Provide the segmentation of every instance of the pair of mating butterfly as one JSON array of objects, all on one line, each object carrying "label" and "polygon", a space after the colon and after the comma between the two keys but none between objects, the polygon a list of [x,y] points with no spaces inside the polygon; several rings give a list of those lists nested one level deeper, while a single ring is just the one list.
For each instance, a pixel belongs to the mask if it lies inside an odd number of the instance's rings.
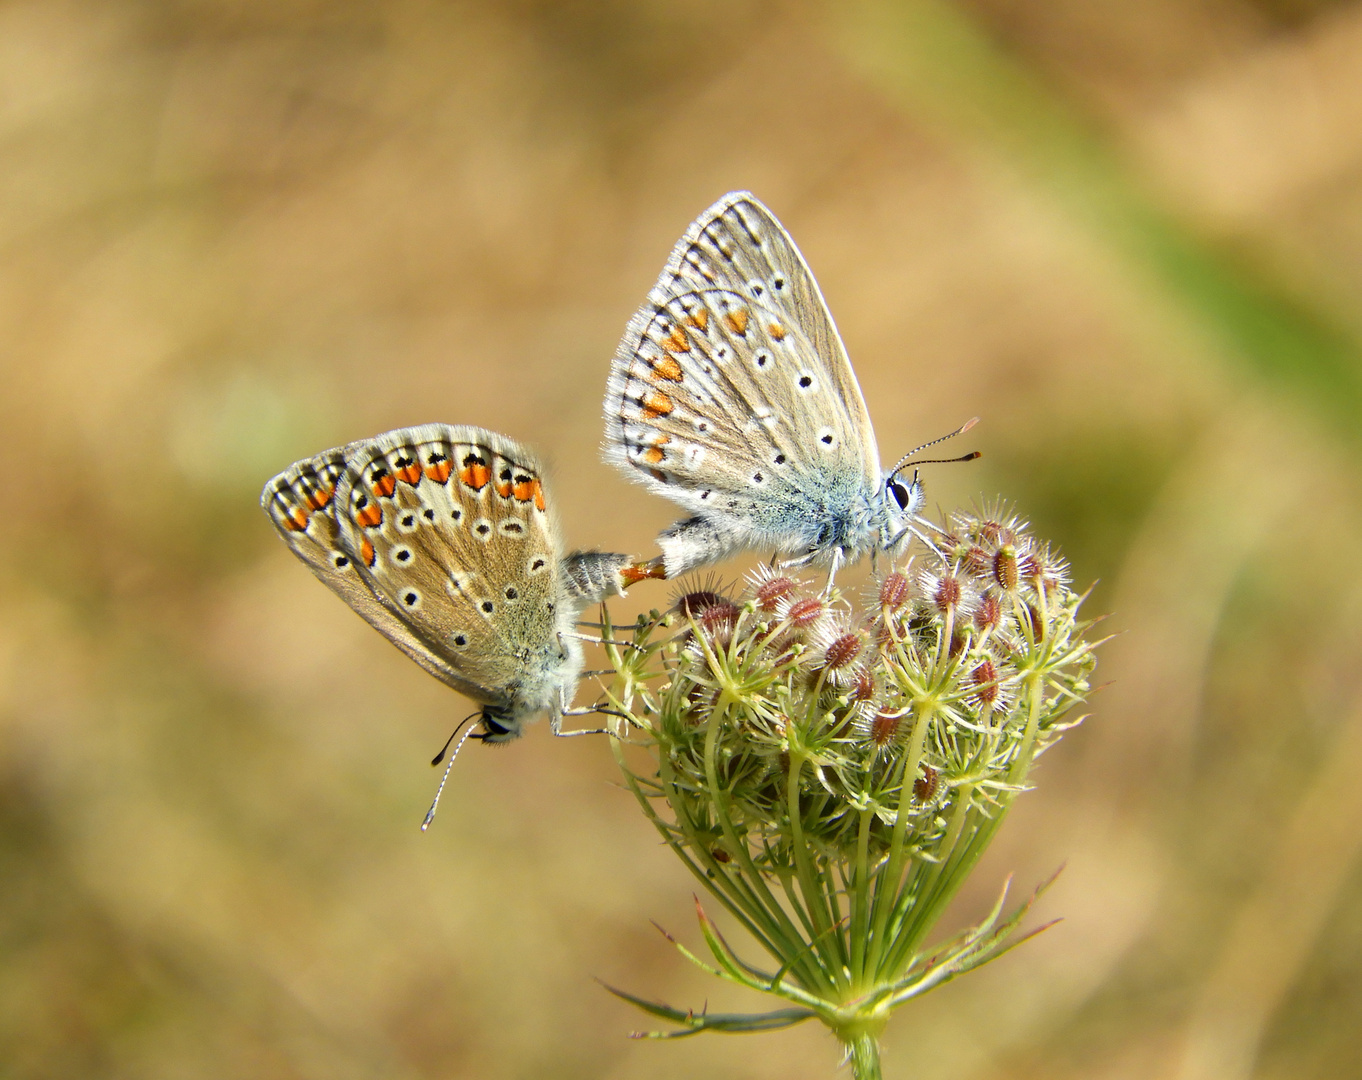
[{"label": "pair of mating butterfly", "polygon": [[[907,459],[883,473],[862,393],[820,290],[795,244],[771,212],[747,192],[728,194],[696,220],[678,243],[645,303],[630,321],[613,361],[605,400],[607,457],[644,484],[693,514],[658,537],[667,579],[752,547],[791,555],[795,564],[848,562],[878,548],[893,551],[908,537],[923,500],[921,485],[897,478]],[[265,485],[261,503],[292,550],[329,587],[429,673],[482,705],[478,738],[495,743],[518,737],[526,721],[546,711],[558,735],[584,663],[575,625],[583,609],[643,577],[662,576],[656,564],[638,565],[623,555],[584,551],[566,555],[536,457],[512,439],[476,427],[429,424],[361,440],[297,463]]]}]

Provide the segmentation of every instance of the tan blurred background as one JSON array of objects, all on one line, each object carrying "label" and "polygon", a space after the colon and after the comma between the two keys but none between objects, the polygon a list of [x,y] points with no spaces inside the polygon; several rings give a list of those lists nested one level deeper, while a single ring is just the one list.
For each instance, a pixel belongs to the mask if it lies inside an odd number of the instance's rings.
[{"label": "tan blurred background", "polygon": [[886,1076],[909,1078],[1330,1078],[1362,1075],[1362,683],[1362,484],[1362,4],[1308,0],[975,0],[960,4],[677,0],[661,3],[36,0],[0,4],[0,454],[5,508],[0,571],[0,1077],[809,1078],[834,1075],[837,1048],[819,1029],[653,1045],[623,1038],[645,1020],[598,988],[592,975],[684,1007],[765,1008],[691,970],[649,927],[653,918],[696,945],[689,876],[657,845],[597,739],[552,740],[543,724],[501,752],[469,746],[429,835],[416,831],[437,778],[426,763],[467,705],[391,649],[291,558],[255,505],[261,482],[298,456],[399,425],[435,420],[485,425],[532,443],[546,456],[570,541],[644,553],[674,513],[598,461],[600,394],[617,337],[688,221],[726,190],[749,186],[784,219],[820,278],[862,380],[886,458],[978,414],[979,465],[933,468],[928,493],[944,507],[1001,492],[1064,549],[1119,637],[1105,648],[1094,718],[1050,755],[952,918],[977,916],[1009,870],[1025,888],[1068,861],[1040,916],[1066,920],[1038,941],[901,1012],[887,1032]]}]

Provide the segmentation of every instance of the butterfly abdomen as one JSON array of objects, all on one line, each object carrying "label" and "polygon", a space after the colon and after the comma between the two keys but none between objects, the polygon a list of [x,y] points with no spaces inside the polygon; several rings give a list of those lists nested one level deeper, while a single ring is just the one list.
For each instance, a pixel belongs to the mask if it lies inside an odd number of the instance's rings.
[{"label": "butterfly abdomen", "polygon": [[565,595],[583,606],[623,593],[621,572],[632,564],[632,559],[627,555],[589,551],[571,553],[564,560],[560,571],[562,585]]}]

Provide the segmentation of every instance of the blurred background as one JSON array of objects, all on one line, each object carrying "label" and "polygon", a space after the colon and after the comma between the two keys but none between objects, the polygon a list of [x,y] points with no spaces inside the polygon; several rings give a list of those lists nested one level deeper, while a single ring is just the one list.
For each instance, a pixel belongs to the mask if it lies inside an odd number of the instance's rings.
[{"label": "blurred background", "polygon": [[[0,559],[0,1077],[811,1078],[835,1075],[837,1047],[820,1029],[656,1045],[623,1037],[646,1022],[591,978],[686,1007],[765,1008],[685,965],[648,920],[697,945],[689,879],[635,810],[600,739],[554,740],[541,723],[518,745],[464,752],[431,833],[417,831],[438,777],[426,764],[468,705],[405,660],[294,561],[256,506],[261,483],[297,457],[397,426],[434,420],[490,426],[540,449],[570,543],[645,554],[675,512],[600,463],[600,396],[616,340],[687,223],[727,189],[750,187],[782,217],[816,272],[853,356],[887,459],[978,414],[979,465],[931,468],[928,496],[943,508],[1002,494],[1064,550],[1118,637],[1104,648],[1092,718],[1050,753],[950,920],[977,918],[1009,871],[1024,891],[1067,862],[1038,916],[1066,921],[996,964],[901,1011],[887,1031],[886,1076],[908,1078],[1329,1078],[1362,1075],[1362,575],[1362,4],[1327,0],[569,1],[21,0],[0,4],[0,455],[6,512]],[[615,613],[665,603],[672,587],[646,582]]]}]

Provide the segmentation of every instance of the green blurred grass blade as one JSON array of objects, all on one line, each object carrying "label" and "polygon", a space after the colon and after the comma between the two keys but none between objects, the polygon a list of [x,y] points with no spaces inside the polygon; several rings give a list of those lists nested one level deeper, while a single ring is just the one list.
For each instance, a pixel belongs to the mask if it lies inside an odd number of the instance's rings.
[{"label": "green blurred grass blade", "polygon": [[1233,363],[1272,386],[1287,389],[1359,449],[1357,426],[1362,414],[1362,340],[1337,317],[1243,253],[1205,237],[1157,202],[1103,139],[1095,126],[989,40],[964,12],[939,0],[863,0],[832,7],[843,52],[850,64],[898,106],[945,135],[1001,155],[1155,285],[1170,310],[1201,333]]}]

